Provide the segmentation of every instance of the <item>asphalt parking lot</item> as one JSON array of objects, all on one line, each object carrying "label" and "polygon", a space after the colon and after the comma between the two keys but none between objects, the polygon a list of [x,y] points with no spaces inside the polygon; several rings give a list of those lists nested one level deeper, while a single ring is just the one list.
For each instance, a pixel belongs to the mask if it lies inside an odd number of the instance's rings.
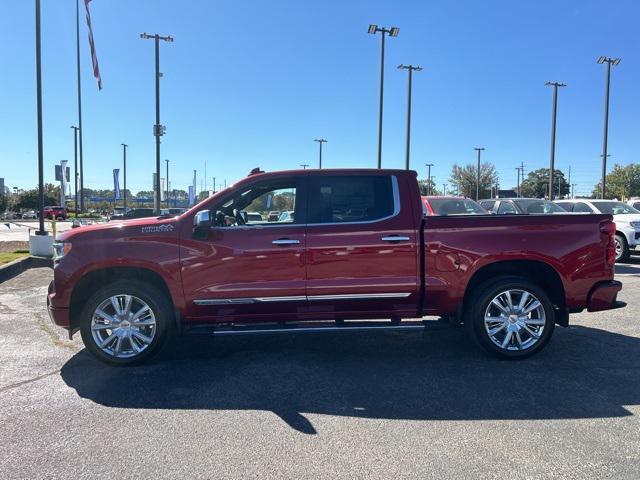
[{"label": "asphalt parking lot", "polygon": [[541,354],[521,362],[498,361],[485,355],[468,342],[462,329],[444,328],[423,333],[396,332],[244,337],[216,339],[192,338],[179,341],[162,358],[146,366],[116,369],[97,362],[83,348],[78,335],[72,342],[49,322],[45,307],[46,286],[52,274],[49,269],[32,269],[0,286],[0,478],[374,478],[640,478],[640,326],[637,315],[640,304],[640,257],[632,263],[618,266],[618,278],[625,284],[620,299],[629,303],[625,309],[597,314],[577,314],[568,329],[557,328],[553,341]]}]

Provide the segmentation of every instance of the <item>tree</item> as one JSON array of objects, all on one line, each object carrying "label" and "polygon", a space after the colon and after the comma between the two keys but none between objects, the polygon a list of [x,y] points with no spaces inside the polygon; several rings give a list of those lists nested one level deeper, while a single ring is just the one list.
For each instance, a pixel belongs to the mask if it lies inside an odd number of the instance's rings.
[{"label": "tree", "polygon": [[[640,164],[633,163],[624,167],[616,163],[611,171],[606,176],[606,199],[615,199],[625,200],[632,197],[640,196]],[[594,186],[592,194],[593,198],[600,198],[601,186],[601,182]]]},{"label": "tree", "polygon": [[[543,168],[529,172],[527,176],[521,183],[521,197],[543,198],[547,198],[548,194],[549,168]],[[570,193],[570,187],[565,178],[564,173],[560,170],[554,168],[553,187],[553,197],[557,198],[566,195]]]},{"label": "tree", "polygon": [[[40,207],[39,202],[39,192],[38,187],[30,190],[27,190],[20,194],[16,203],[15,207],[17,210],[24,209],[39,210]],[[52,184],[44,184],[44,202],[45,206],[52,205],[58,205],[60,200],[60,187]]]},{"label": "tree", "polygon": [[[476,194],[477,176],[477,166],[473,164],[468,164],[464,166],[453,164],[449,180],[450,184],[455,185],[460,194],[469,197],[475,198]],[[499,179],[494,165],[485,161],[480,167],[480,179],[479,198],[486,198],[490,196],[491,188],[499,183]]]},{"label": "tree", "polygon": [[[425,179],[426,180],[418,180],[419,187],[420,191],[420,194],[424,196],[429,195],[441,195],[441,194],[432,178],[429,183],[429,181]],[[429,184],[430,183],[431,187],[429,190]]]}]

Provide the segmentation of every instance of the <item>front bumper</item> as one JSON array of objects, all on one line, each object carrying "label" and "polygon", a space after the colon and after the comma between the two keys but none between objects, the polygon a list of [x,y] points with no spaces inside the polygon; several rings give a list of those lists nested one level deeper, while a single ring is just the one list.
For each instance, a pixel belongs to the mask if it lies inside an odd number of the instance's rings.
[{"label": "front bumper", "polygon": [[615,280],[606,281],[600,282],[594,286],[588,296],[587,309],[590,312],[608,310],[625,307],[626,303],[625,302],[617,301],[617,294],[622,288],[622,283]]},{"label": "front bumper", "polygon": [[635,230],[634,228],[628,227],[622,227],[620,229],[624,235],[627,241],[628,246],[634,250],[640,243],[640,231]]},{"label": "front bumper", "polygon": [[50,319],[53,323],[57,325],[68,329],[70,326],[70,320],[69,309],[67,308],[54,307],[52,304],[52,299],[55,295],[54,282],[52,281],[49,286],[47,297],[47,307]]}]

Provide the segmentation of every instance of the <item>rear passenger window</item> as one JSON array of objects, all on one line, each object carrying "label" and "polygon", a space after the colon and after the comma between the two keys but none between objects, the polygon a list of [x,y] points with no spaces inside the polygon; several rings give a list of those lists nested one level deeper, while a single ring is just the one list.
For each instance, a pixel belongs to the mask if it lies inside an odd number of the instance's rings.
[{"label": "rear passenger window", "polygon": [[498,209],[498,214],[516,214],[518,213],[516,209],[511,203],[507,202],[501,202]]},{"label": "rear passenger window", "polygon": [[317,176],[311,175],[309,184],[308,223],[341,223],[371,221],[379,220],[393,215],[396,208],[392,177],[375,175],[365,176]]}]

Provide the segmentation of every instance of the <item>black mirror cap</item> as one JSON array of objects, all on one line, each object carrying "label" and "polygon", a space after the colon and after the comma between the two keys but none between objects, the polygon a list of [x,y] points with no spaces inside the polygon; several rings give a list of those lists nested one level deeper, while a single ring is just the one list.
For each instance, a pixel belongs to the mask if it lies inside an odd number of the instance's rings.
[{"label": "black mirror cap", "polygon": [[211,227],[211,215],[209,210],[202,210],[197,212],[194,218],[194,228],[199,230],[208,229]]}]

